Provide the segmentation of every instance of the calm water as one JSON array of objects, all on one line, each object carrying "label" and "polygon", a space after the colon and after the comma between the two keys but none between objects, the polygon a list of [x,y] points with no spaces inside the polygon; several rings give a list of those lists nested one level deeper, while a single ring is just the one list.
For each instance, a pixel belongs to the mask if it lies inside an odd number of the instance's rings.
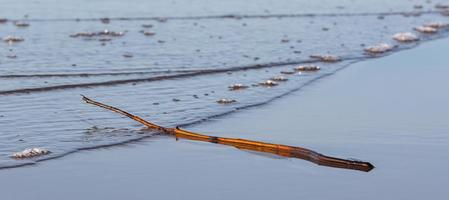
[{"label": "calm water", "polygon": [[[0,168],[29,164],[36,161],[59,156],[82,149],[122,143],[153,135],[141,130],[141,126],[116,115],[82,103],[79,94],[83,94],[109,104],[117,106],[166,126],[185,125],[195,123],[242,108],[261,104],[299,89],[310,82],[333,73],[355,62],[373,57],[363,53],[363,47],[385,42],[398,46],[395,51],[412,47],[418,43],[400,44],[390,38],[396,32],[413,31],[413,27],[436,21],[449,23],[449,17],[443,16],[435,6],[439,2],[413,1],[286,1],[280,2],[267,0],[250,3],[246,1],[135,1],[131,2],[113,1],[63,1],[47,0],[30,2],[3,0],[0,9],[1,17],[8,18],[9,22],[0,24],[0,36],[4,38],[9,35],[23,37],[25,41],[12,44],[4,42],[0,51]],[[318,72],[289,75],[285,75],[289,80],[271,88],[256,86],[240,91],[228,91],[228,85],[242,83],[250,86],[266,80],[303,63],[317,64],[323,69]],[[16,160],[9,158],[12,153],[31,147],[42,147],[52,151],[50,155],[31,160]],[[120,37],[106,37],[112,39],[99,41],[105,37],[73,38],[69,36],[81,32],[99,32],[106,30],[125,33]],[[335,63],[323,63],[309,57],[316,53],[338,55],[343,61]],[[424,41],[447,36],[447,29],[432,35],[415,33]],[[229,105],[216,104],[217,100],[222,98],[237,99],[237,103]],[[15,27],[11,20],[21,20],[29,23],[30,27]],[[155,32],[155,36],[145,36],[140,30]],[[110,23],[102,23],[100,18],[110,17]],[[143,28],[142,24],[152,24],[152,28]],[[423,9],[415,9],[414,5],[422,5]],[[420,14],[410,17],[411,12]],[[131,58],[122,55],[129,54]]]}]

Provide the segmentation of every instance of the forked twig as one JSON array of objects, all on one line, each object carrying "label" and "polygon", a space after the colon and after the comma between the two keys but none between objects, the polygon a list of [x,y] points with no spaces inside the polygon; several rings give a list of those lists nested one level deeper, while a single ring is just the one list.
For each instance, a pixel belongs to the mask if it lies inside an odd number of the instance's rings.
[{"label": "forked twig", "polygon": [[174,128],[167,128],[154,124],[120,109],[98,102],[83,96],[83,99],[86,103],[98,106],[112,111],[126,116],[136,121],[137,121],[151,129],[157,130],[169,135],[175,136],[177,138],[182,138],[190,140],[202,141],[231,146],[241,149],[269,153],[287,157],[297,158],[305,160],[324,166],[348,169],[358,170],[367,172],[373,169],[374,167],[371,163],[367,162],[343,159],[326,156],[311,150],[305,148],[276,144],[240,139],[219,137],[204,135],[183,130],[178,127]]}]

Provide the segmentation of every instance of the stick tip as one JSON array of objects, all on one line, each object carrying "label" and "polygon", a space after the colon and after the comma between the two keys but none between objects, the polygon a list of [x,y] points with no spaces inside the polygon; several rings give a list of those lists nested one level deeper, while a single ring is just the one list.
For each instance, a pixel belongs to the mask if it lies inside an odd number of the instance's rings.
[{"label": "stick tip", "polygon": [[79,94],[82,96],[82,100],[87,102],[87,101],[91,100],[82,94]]}]

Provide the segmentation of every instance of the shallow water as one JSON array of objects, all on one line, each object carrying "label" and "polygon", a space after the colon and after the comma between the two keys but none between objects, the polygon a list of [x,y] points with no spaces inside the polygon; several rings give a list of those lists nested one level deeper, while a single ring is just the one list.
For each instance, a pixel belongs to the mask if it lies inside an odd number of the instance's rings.
[{"label": "shallow water", "polygon": [[[81,103],[79,93],[119,107],[166,126],[185,125],[196,123],[246,107],[259,105],[299,89],[311,82],[325,76],[330,75],[352,63],[370,58],[362,49],[366,46],[386,42],[399,46],[392,52],[412,47],[419,43],[400,44],[390,38],[396,32],[413,31],[413,27],[435,21],[449,22],[449,18],[440,14],[434,7],[437,2],[415,1],[344,1],[284,2],[262,1],[252,4],[242,1],[151,1],[136,1],[130,4],[119,1],[67,1],[63,4],[58,1],[45,0],[30,3],[2,0],[1,16],[12,20],[19,19],[30,23],[30,27],[18,28],[10,22],[0,24],[1,38],[11,35],[23,37],[25,41],[12,44],[3,43],[0,52],[0,122],[2,129],[0,136],[0,168],[31,164],[38,160],[61,156],[82,149],[122,143],[154,135],[150,132],[142,131],[141,126],[108,112]],[[277,75],[282,71],[292,71],[293,67],[306,63],[318,64],[321,68],[319,72],[285,75],[290,80],[270,88],[258,86],[239,91],[229,91],[228,86],[235,83],[250,85],[259,83]],[[29,160],[12,160],[9,155],[30,147],[40,147],[53,151],[49,155]],[[98,36],[87,39],[68,37],[79,32],[98,32],[106,30],[126,33],[121,37],[114,37],[109,41],[99,41]],[[315,53],[339,55],[343,62],[323,63],[308,57]],[[421,42],[447,36],[447,30],[442,30],[436,35],[419,34]],[[215,102],[222,98],[237,99],[237,104],[221,105]],[[143,35],[139,30],[149,30],[156,33],[153,37]],[[112,18],[109,24],[100,23],[102,16]],[[420,12],[420,16],[407,16],[411,11]],[[424,9],[413,9],[414,4],[424,5]],[[168,18],[168,22],[157,22],[158,17]],[[143,28],[141,24],[152,24],[154,28]],[[132,54],[133,58],[126,58],[123,54]],[[13,60],[7,55],[17,55]]]}]

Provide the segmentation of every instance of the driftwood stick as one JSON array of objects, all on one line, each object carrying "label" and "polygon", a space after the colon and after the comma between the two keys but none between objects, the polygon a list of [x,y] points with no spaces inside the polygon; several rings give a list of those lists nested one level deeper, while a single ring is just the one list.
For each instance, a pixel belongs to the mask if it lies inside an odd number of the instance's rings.
[{"label": "driftwood stick", "polygon": [[86,103],[98,106],[112,111],[126,116],[146,126],[151,129],[157,130],[169,135],[175,136],[177,138],[181,138],[191,140],[201,141],[231,146],[241,149],[269,153],[287,157],[297,158],[309,161],[319,165],[338,168],[358,170],[367,172],[373,169],[374,167],[371,163],[367,162],[343,159],[326,156],[311,150],[305,148],[276,144],[254,141],[242,139],[219,137],[204,135],[183,130],[178,127],[174,128],[167,128],[154,124],[120,109],[98,102],[83,96],[83,99]]}]

